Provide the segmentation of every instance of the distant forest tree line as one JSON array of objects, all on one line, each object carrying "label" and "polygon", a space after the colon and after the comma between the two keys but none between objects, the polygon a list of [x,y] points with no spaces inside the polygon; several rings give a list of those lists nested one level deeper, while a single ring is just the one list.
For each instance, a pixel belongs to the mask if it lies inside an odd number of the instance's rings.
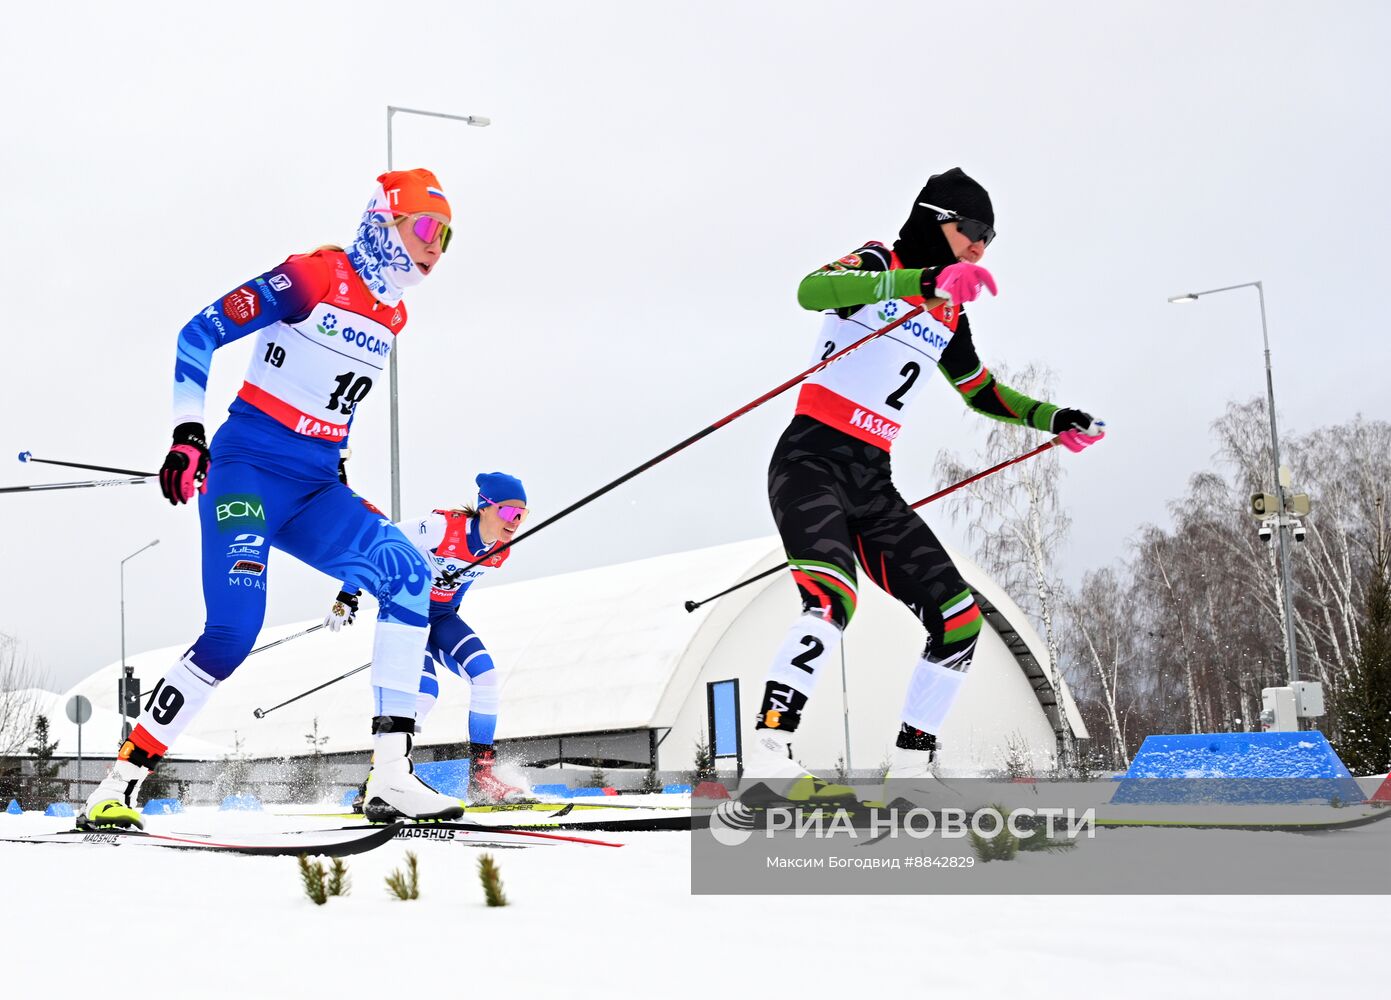
[{"label": "distant forest tree line", "polygon": [[[1051,559],[1071,526],[1057,496],[1063,466],[1056,449],[963,491],[950,506],[951,515],[970,524],[973,555],[1032,618],[1074,695],[1092,738],[1087,751],[1094,766],[1123,769],[1147,734],[1260,730],[1261,689],[1288,684],[1283,598],[1275,544],[1261,539],[1248,505],[1251,493],[1272,492],[1268,412],[1262,399],[1231,404],[1212,427],[1216,445],[1213,467],[1192,476],[1183,495],[1169,502],[1170,526],[1144,525],[1115,564],[1088,572],[1074,588],[1061,582]],[[1281,438],[1281,460],[1292,472],[1294,491],[1310,494],[1314,508],[1304,520],[1304,541],[1291,545],[1295,639],[1301,679],[1322,681],[1329,714],[1315,722],[1355,773],[1381,773],[1391,768],[1391,599],[1388,595],[1388,497],[1391,493],[1391,423],[1362,418]],[[943,454],[936,472],[944,484],[1030,448],[1028,430],[1000,424],[976,459]],[[1050,372],[1029,367],[1009,381],[1048,399]]]}]

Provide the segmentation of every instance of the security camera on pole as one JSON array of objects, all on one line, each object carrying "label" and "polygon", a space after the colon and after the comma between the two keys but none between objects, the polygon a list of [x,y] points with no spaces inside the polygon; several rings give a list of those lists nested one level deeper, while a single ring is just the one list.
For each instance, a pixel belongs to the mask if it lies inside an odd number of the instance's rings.
[{"label": "security camera on pole", "polygon": [[[1258,531],[1259,538],[1269,543],[1277,531],[1287,527],[1295,543],[1303,543],[1306,536],[1306,530],[1301,519],[1311,512],[1311,499],[1306,493],[1286,495],[1285,514],[1279,513],[1280,497],[1267,493],[1252,493],[1250,500],[1250,514],[1262,519]],[[1281,467],[1281,492],[1289,488],[1289,471],[1287,467]]]}]

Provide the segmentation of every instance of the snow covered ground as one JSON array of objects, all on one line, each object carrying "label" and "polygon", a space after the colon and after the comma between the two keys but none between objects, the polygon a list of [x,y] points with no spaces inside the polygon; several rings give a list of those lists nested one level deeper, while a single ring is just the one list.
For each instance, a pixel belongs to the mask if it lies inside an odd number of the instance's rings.
[{"label": "snow covered ground", "polygon": [[[349,860],[353,893],[317,908],[302,895],[294,859],[196,854],[129,847],[0,844],[4,912],[0,919],[0,980],[6,997],[48,996],[71,990],[164,997],[317,997],[365,990],[480,997],[706,997],[722,995],[882,996],[907,987],[933,997],[1017,996],[1022,989],[1113,997],[1286,997],[1366,992],[1380,977],[1373,968],[1391,930],[1391,909],[1385,896],[1213,897],[1202,896],[1012,897],[692,897],[689,892],[689,833],[596,834],[625,844],[619,849],[566,844],[494,851],[512,906],[487,909],[475,871],[479,850],[455,843],[398,842]],[[149,821],[155,830],[303,828],[302,818],[192,811]],[[382,878],[401,863],[408,846],[420,856],[421,899],[405,903],[388,896]],[[30,814],[0,817],[0,836],[64,829],[67,821]],[[1353,850],[1377,826],[1336,833]]]}]

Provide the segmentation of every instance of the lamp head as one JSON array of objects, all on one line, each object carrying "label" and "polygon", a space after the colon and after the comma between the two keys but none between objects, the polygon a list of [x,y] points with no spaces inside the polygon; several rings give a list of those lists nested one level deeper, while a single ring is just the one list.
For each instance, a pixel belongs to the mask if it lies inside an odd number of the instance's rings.
[{"label": "lamp head", "polygon": [[1188,303],[1196,301],[1200,296],[1195,293],[1187,293],[1170,297],[1166,300],[1171,304]]}]

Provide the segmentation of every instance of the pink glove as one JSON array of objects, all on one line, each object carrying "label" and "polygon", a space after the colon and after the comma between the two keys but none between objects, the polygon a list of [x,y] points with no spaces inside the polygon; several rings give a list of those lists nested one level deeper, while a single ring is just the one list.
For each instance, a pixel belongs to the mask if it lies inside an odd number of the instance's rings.
[{"label": "pink glove", "polygon": [[1100,422],[1094,422],[1085,429],[1078,429],[1074,428],[1063,431],[1057,435],[1057,440],[1072,452],[1077,453],[1098,442],[1105,436],[1104,423]]},{"label": "pink glove", "polygon": [[934,284],[937,295],[949,299],[958,306],[976,300],[985,286],[993,296],[997,294],[997,287],[995,281],[989,271],[981,266],[966,262],[957,262],[942,269],[936,276]]},{"label": "pink glove", "polygon": [[159,483],[162,495],[173,505],[186,503],[194,497],[195,491],[207,493],[206,477],[209,467],[209,454],[205,441],[205,434],[201,423],[187,422],[176,427],[173,436],[173,442],[159,473]]}]

